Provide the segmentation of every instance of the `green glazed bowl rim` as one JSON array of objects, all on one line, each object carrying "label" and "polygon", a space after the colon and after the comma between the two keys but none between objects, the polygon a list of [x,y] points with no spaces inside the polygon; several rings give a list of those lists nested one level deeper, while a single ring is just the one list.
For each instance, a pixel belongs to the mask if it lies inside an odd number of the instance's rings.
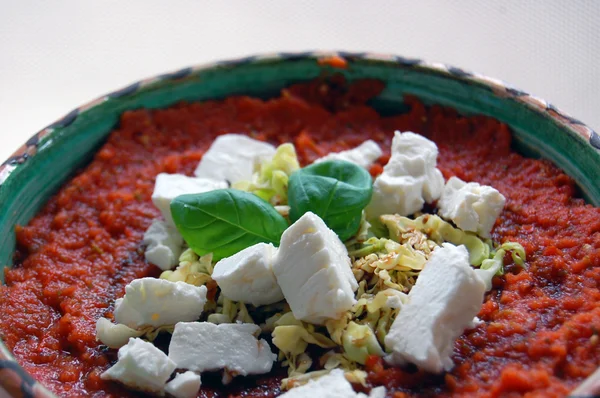
[{"label": "green glazed bowl rim", "polygon": [[[151,86],[161,82],[182,80],[201,72],[223,68],[236,68],[253,64],[285,62],[297,60],[312,60],[316,62],[336,64],[341,68],[346,61],[350,64],[357,61],[383,65],[395,68],[411,69],[454,79],[471,85],[475,85],[489,89],[495,96],[512,100],[548,119],[562,128],[564,132],[581,144],[588,146],[600,156],[600,136],[591,128],[543,99],[516,88],[500,80],[445,64],[387,54],[362,52],[328,51],[310,51],[297,53],[283,52],[255,55],[229,60],[212,62],[181,69],[173,72],[150,77],[104,95],[75,109],[30,137],[22,146],[0,165],[0,190],[14,171],[28,163],[52,136],[56,132],[69,126],[83,113],[101,104],[134,94]],[[47,398],[56,396],[39,383],[18,364],[4,343],[0,339],[0,397],[4,391],[19,391],[19,396]],[[571,396],[593,396],[600,393],[600,368],[572,392]]]},{"label": "green glazed bowl rim", "polygon": [[276,53],[250,56],[229,60],[213,62],[184,68],[173,72],[150,77],[104,95],[73,110],[61,118],[36,133],[0,165],[0,188],[13,171],[24,164],[35,155],[43,139],[47,139],[55,131],[69,126],[83,113],[100,104],[135,93],[146,87],[163,81],[184,79],[199,72],[223,67],[234,68],[251,64],[304,59],[312,59],[319,61],[336,58],[340,58],[349,62],[358,60],[391,65],[447,76],[468,83],[486,87],[499,97],[509,98],[542,115],[565,129],[578,139],[591,147],[600,154],[600,135],[587,125],[543,99],[516,88],[501,80],[441,63],[427,61],[386,54],[372,53],[358,53],[339,51],[312,51],[295,53]]}]

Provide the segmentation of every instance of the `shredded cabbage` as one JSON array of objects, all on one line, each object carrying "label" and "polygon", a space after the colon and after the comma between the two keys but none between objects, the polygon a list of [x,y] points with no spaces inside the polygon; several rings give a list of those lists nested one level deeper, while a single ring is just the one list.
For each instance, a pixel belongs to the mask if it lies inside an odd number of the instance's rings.
[{"label": "shredded cabbage", "polygon": [[96,339],[100,341],[105,345],[111,348],[118,349],[127,344],[131,337],[138,337],[143,336],[144,332],[136,330],[122,324],[115,324],[106,318],[98,318],[96,325]]},{"label": "shredded cabbage", "polygon": [[[360,227],[355,236],[345,242],[352,264],[352,272],[358,282],[355,305],[340,318],[326,321],[324,326],[316,326],[296,319],[285,301],[266,306],[256,307],[232,301],[222,295],[211,277],[214,267],[212,255],[199,256],[189,248],[180,255],[178,267],[172,271],[164,271],[160,277],[171,281],[181,281],[198,286],[205,285],[213,292],[206,304],[201,319],[217,324],[238,322],[260,324],[261,334],[271,334],[273,343],[279,350],[278,358],[281,365],[288,368],[288,377],[282,381],[282,388],[286,389],[300,385],[326,374],[332,369],[339,368],[344,369],[346,378],[354,383],[366,385],[366,373],[361,369],[369,355],[385,356],[384,342],[394,320],[406,302],[407,296],[434,250],[444,242],[465,245],[469,252],[470,262],[490,290],[492,277],[504,273],[504,257],[509,252],[515,264],[521,266],[525,265],[525,250],[519,243],[507,242],[497,247],[489,240],[485,241],[474,235],[456,228],[436,215],[421,215],[414,219],[393,215],[384,215],[370,223],[363,214]],[[294,148],[290,143],[280,146],[272,159],[263,163],[255,173],[251,182],[241,183],[241,187],[277,205],[280,213],[287,214],[287,183],[289,175],[299,167]],[[161,332],[173,332],[173,324],[161,327],[127,331],[152,341]],[[317,358],[311,358],[307,352],[310,345],[329,350]],[[226,381],[233,377],[225,372],[223,377]]]},{"label": "shredded cabbage", "polygon": [[299,375],[306,372],[312,365],[312,360],[305,353],[309,344],[317,345],[322,348],[332,348],[338,345],[330,339],[324,334],[317,332],[314,325],[305,323],[296,319],[291,312],[287,312],[273,321],[274,327],[272,334],[272,343],[280,350],[279,357],[283,366],[288,366],[288,374],[290,377]]},{"label": "shredded cabbage", "polygon": [[409,242],[401,244],[390,239],[373,237],[364,242],[363,247],[350,252],[349,256],[356,259],[353,264],[352,269],[355,276],[359,281],[365,280],[367,285],[363,285],[365,292],[371,293],[390,288],[406,292],[414,285],[418,272],[422,270],[428,258],[436,244],[428,240],[423,241],[419,239],[417,243],[426,246],[425,251],[415,249]]},{"label": "shredded cabbage", "polygon": [[416,232],[424,233],[430,239],[439,245],[445,242],[449,242],[455,245],[465,245],[468,250],[471,265],[478,266],[485,260],[489,258],[492,246],[490,241],[485,242],[473,234],[454,227],[449,223],[443,220],[438,215],[425,214],[413,219],[397,215],[384,215],[380,217],[381,221],[388,227],[391,238],[397,241],[402,242],[410,239],[410,235]]},{"label": "shredded cabbage", "polygon": [[283,314],[281,313],[277,313],[267,318],[264,323],[260,325],[262,333],[272,333],[275,328],[275,323],[281,318]]},{"label": "shredded cabbage", "polygon": [[288,390],[292,388],[301,386],[307,383],[311,380],[317,379],[330,373],[331,370],[319,370],[303,374],[300,374],[283,379],[281,385],[282,390]]},{"label": "shredded cabbage", "polygon": [[[308,383],[311,380],[315,380],[330,373],[332,369],[319,370],[286,378],[282,380],[281,386],[282,390],[288,390],[292,388],[301,386]],[[366,387],[367,385],[367,374],[365,371],[358,369],[348,370],[344,371],[344,376],[350,383],[359,384]]]},{"label": "shredded cabbage", "polygon": [[144,333],[144,337],[149,341],[153,341],[157,338],[160,333],[166,332],[172,334],[174,330],[175,325],[164,325],[157,328],[151,327],[147,327],[140,330]]},{"label": "shredded cabbage", "polygon": [[174,270],[168,270],[161,273],[160,278],[174,282],[181,281],[197,286],[201,286],[206,284],[210,281],[213,270],[212,259],[212,253],[200,257],[191,249],[187,249],[180,255],[178,267]]},{"label": "shredded cabbage", "polygon": [[207,316],[207,321],[215,324],[240,322],[245,323],[255,323],[245,304],[241,302],[235,302],[228,299],[221,295],[219,295],[219,299],[217,300],[216,307],[212,313]]},{"label": "shredded cabbage", "polygon": [[271,159],[264,161],[253,175],[251,181],[243,181],[233,184],[232,188],[250,192],[269,202],[274,205],[283,205],[287,204],[287,189],[289,177],[292,173],[300,168],[294,145],[290,143],[286,143],[279,146]]},{"label": "shredded cabbage", "polygon": [[358,369],[354,369],[356,370],[346,371],[344,374],[345,378],[351,383],[355,384],[359,384],[365,387],[367,386],[367,378],[368,374],[364,370]]},{"label": "shredded cabbage", "polygon": [[303,374],[309,370],[312,365],[312,359],[307,353],[302,353],[296,358],[296,362],[294,366],[290,367],[291,371],[289,375],[293,377],[293,376]]},{"label": "shredded cabbage", "polygon": [[500,246],[490,258],[483,261],[479,269],[475,269],[475,271],[478,275],[486,284],[486,292],[492,289],[492,278],[496,275],[504,275],[504,266],[503,259],[507,252],[511,252],[510,253],[514,263],[521,267],[524,267],[524,263],[526,256],[523,246],[515,242],[506,242]]},{"label": "shredded cabbage", "polygon": [[374,332],[369,325],[361,325],[354,322],[350,322],[344,331],[342,339],[344,351],[349,359],[356,362],[364,365],[368,356],[373,355],[383,356],[384,352],[378,342]]},{"label": "shredded cabbage", "polygon": [[309,344],[313,344],[323,348],[332,348],[337,345],[329,338],[323,334],[315,331],[315,326],[310,324],[305,323],[294,318],[293,314],[290,312],[283,315],[279,320],[275,321],[275,327],[272,333],[273,343],[286,357],[294,357],[303,354]]},{"label": "shredded cabbage", "polygon": [[345,354],[337,352],[334,350],[330,350],[321,356],[319,360],[320,365],[323,369],[330,370],[337,368],[342,368],[348,370],[353,370],[357,368],[356,362],[349,360]]},{"label": "shredded cabbage", "polygon": [[358,230],[354,237],[353,237],[348,240],[344,242],[349,251],[354,249],[356,246],[361,244],[367,240],[368,238],[374,236],[371,232],[372,224],[366,220],[366,212],[363,210],[361,217],[360,225]]}]

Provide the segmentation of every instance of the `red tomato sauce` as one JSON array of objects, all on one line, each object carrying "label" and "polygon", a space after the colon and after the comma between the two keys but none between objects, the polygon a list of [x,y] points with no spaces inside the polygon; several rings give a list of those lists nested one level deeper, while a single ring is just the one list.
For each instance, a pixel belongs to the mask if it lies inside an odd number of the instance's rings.
[{"label": "red tomato sauce", "polygon": [[[419,132],[436,142],[440,150],[438,165],[446,178],[455,175],[466,181],[475,181],[495,187],[507,198],[507,204],[492,233],[495,242],[516,241],[523,245],[527,253],[527,270],[508,264],[506,276],[496,278],[478,316],[485,322],[457,339],[453,357],[456,367],[445,375],[435,376],[411,369],[386,368],[378,358],[370,358],[368,383],[388,386],[388,396],[401,397],[423,394],[445,396],[563,396],[594,371],[600,360],[600,210],[577,198],[573,180],[548,161],[525,158],[511,150],[511,133],[506,125],[484,116],[463,117],[451,109],[438,106],[426,107],[414,97],[405,98],[411,110],[399,116],[383,118],[365,103],[382,89],[380,82],[364,80],[348,86],[340,77],[290,87],[280,97],[266,101],[247,97],[236,97],[199,103],[181,103],[167,109],[125,111],[118,126],[88,166],[62,187],[30,223],[16,228],[18,244],[14,268],[6,270],[6,286],[0,286],[0,336],[24,368],[59,396],[137,396],[115,383],[100,380],[100,374],[116,361],[116,351],[107,349],[95,340],[95,321],[102,316],[112,317],[113,301],[124,294],[124,285],[136,278],[159,275],[159,269],[146,263],[139,244],[146,229],[159,212],[150,201],[156,175],[161,172],[191,174],[217,134],[241,133],[277,144],[292,141],[304,166],[326,153],[351,148],[370,138],[379,142],[386,153],[370,171],[377,176],[389,157],[389,147],[394,130]],[[275,396],[284,371],[277,374],[236,380],[226,389],[204,377],[201,397],[245,396]]]}]

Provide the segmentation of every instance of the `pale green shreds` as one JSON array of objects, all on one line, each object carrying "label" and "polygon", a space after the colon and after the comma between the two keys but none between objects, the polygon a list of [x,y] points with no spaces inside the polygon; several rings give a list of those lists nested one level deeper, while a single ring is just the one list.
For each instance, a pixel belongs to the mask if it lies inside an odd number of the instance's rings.
[{"label": "pale green shreds", "polygon": [[496,251],[492,253],[490,258],[483,261],[479,269],[475,270],[478,275],[486,284],[486,290],[489,291],[492,287],[492,278],[496,275],[504,275],[504,258],[507,252],[510,252],[513,262],[517,265],[524,268],[526,256],[523,246],[515,242],[507,242],[499,246]]},{"label": "pale green shreds", "polygon": [[368,324],[364,325],[358,324],[353,321],[350,321],[342,335],[342,342],[344,350],[348,358],[351,360],[361,364],[365,364],[366,360],[369,355],[374,355],[383,356],[384,352],[379,343],[372,328]]},{"label": "pale green shreds", "polygon": [[300,168],[294,145],[287,143],[279,146],[271,159],[264,161],[253,175],[251,181],[241,181],[232,185],[232,188],[250,192],[267,201],[274,205],[283,205],[287,204],[287,187],[290,175]]},{"label": "pale green shreds", "polygon": [[449,223],[443,220],[437,215],[426,214],[413,219],[397,215],[385,215],[381,216],[381,221],[388,227],[391,238],[397,241],[402,241],[404,234],[416,231],[426,234],[428,238],[440,245],[444,242],[449,242],[455,245],[465,245],[469,252],[471,266],[479,266],[485,259],[489,258],[492,247],[491,241],[484,241],[472,233],[464,231],[454,227]]},{"label": "pale green shreds", "polygon": [[213,271],[212,258],[212,253],[200,257],[191,249],[187,249],[179,256],[179,264],[175,270],[168,270],[161,273],[160,278],[174,282],[181,281],[197,286],[205,285],[211,279],[210,277]]},{"label": "pale green shreds", "polygon": [[316,326],[295,319],[291,312],[287,312],[281,316],[274,323],[275,327],[272,333],[273,343],[280,351],[279,358],[283,366],[289,366],[288,373],[291,376],[303,373],[312,365],[312,361],[305,353],[309,344],[317,345],[322,348],[331,348],[336,347],[336,344],[324,334],[316,331]]},{"label": "pale green shreds", "polygon": [[[202,319],[217,324],[239,322],[259,324],[263,335],[271,335],[273,345],[279,350],[278,358],[281,365],[288,368],[288,377],[281,382],[284,389],[303,384],[336,368],[344,368],[346,377],[359,384],[366,382],[366,373],[361,369],[369,355],[385,356],[384,341],[394,320],[406,302],[409,293],[434,250],[443,243],[464,244],[468,249],[472,266],[490,290],[493,276],[503,274],[505,254],[510,253],[515,264],[521,266],[525,265],[525,251],[519,243],[508,242],[495,247],[491,241],[485,241],[473,234],[462,231],[435,215],[423,215],[413,219],[396,215],[384,215],[372,225],[363,218],[358,233],[345,243],[352,261],[352,271],[359,284],[355,297],[357,303],[340,319],[327,321],[323,327],[296,320],[285,301],[266,306],[256,307],[229,300],[222,295],[211,278],[214,266],[211,255],[199,257],[190,249],[184,251],[175,270],[162,272],[161,278],[173,281],[182,281],[196,285],[203,285],[216,290],[206,304]],[[268,191],[263,188],[273,189],[265,196],[273,203],[286,203],[285,197],[274,182],[280,170],[287,176],[298,165],[292,147],[280,146],[273,162],[263,164],[252,187],[259,196]],[[159,329],[143,330],[148,339],[153,339],[161,331],[173,332],[171,325]],[[317,358],[311,358],[307,353],[309,346],[317,347],[323,354]],[[259,189],[259,184],[267,184]]]}]

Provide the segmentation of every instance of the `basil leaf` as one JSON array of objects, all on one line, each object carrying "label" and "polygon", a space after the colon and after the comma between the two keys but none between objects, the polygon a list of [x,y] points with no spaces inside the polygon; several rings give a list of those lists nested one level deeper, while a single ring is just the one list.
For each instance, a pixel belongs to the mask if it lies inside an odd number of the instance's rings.
[{"label": "basil leaf", "polygon": [[223,189],[197,194],[188,194],[179,196],[172,200],[170,207],[175,225],[189,246],[199,255],[204,255],[212,252],[215,261],[232,255],[248,247],[261,242],[279,244],[281,235],[288,226],[287,222],[269,203],[250,193],[232,189]]},{"label": "basil leaf", "polygon": [[349,239],[357,232],[360,225],[362,211],[370,201],[372,193],[372,179],[369,173],[365,169],[350,162],[336,160],[317,163],[306,167],[291,174],[288,185],[288,203],[290,207],[290,218],[293,223],[309,210],[321,217],[328,226],[343,240]]}]

